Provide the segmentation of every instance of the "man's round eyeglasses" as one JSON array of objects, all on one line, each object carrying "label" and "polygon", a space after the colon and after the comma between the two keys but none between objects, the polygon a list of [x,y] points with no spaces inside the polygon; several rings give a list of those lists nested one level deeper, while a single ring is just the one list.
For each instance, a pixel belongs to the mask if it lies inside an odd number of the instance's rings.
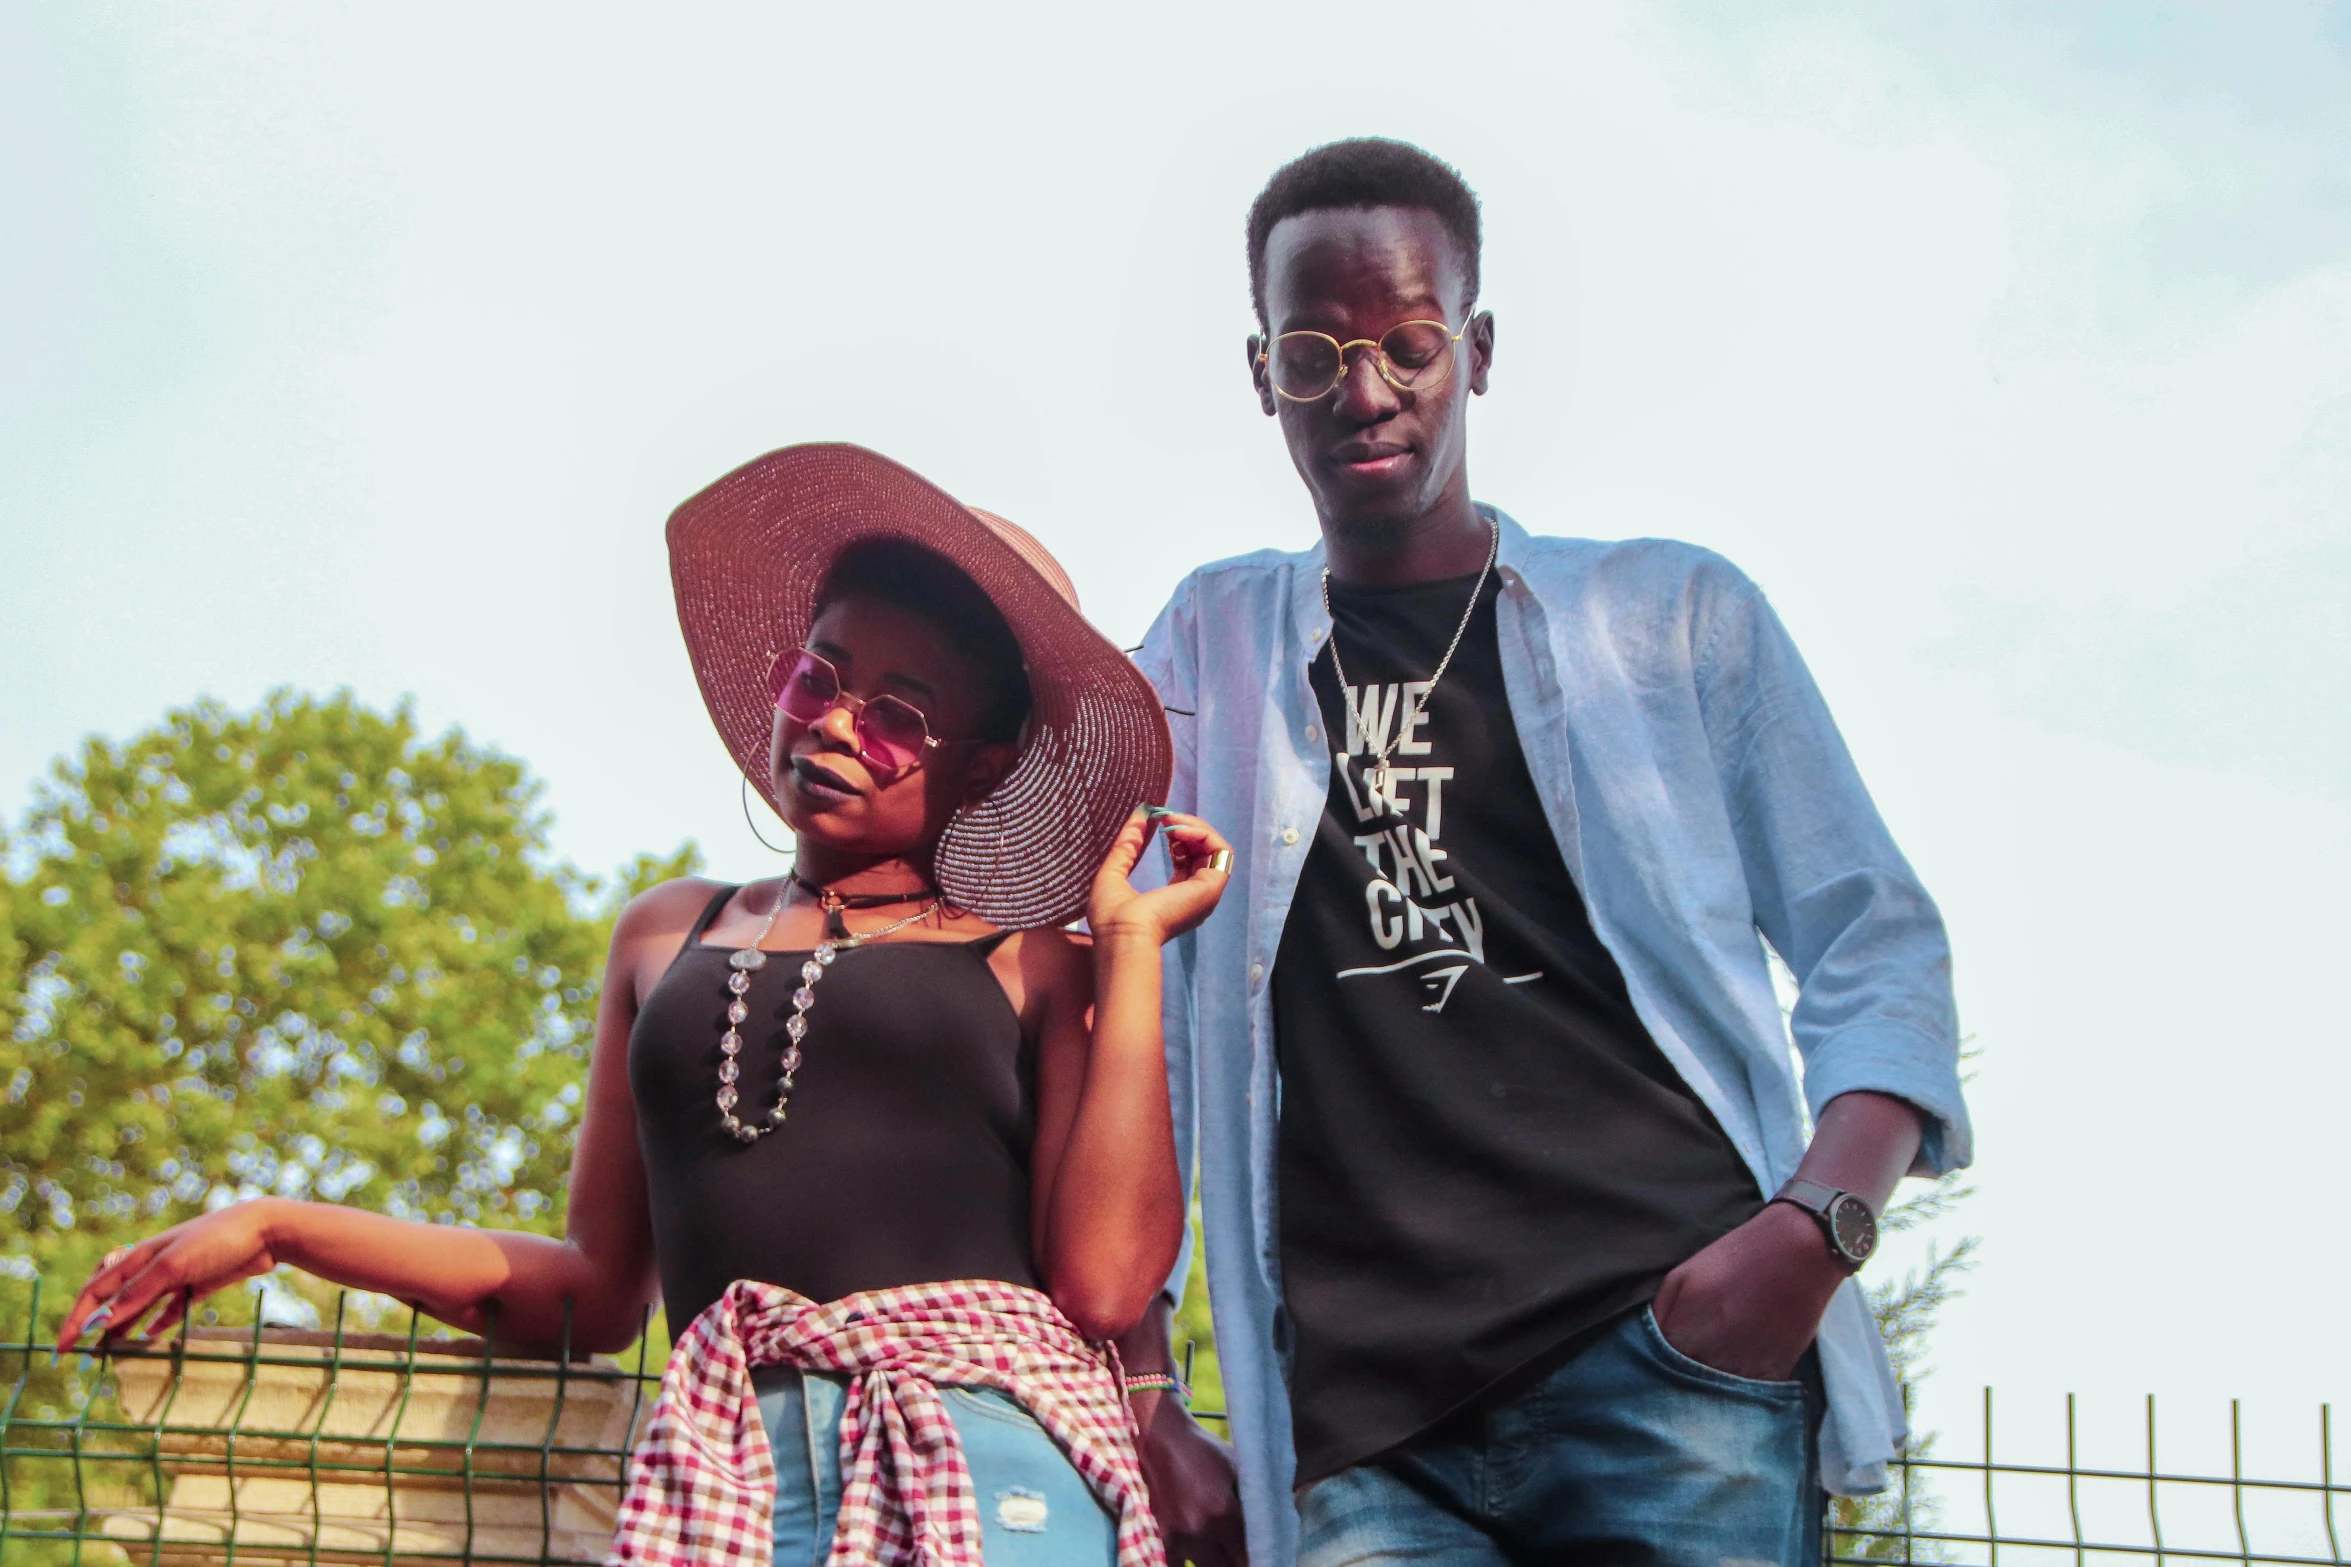
[{"label": "man's round eyeglasses", "polygon": [[1457,332],[1441,321],[1411,320],[1391,328],[1379,338],[1342,341],[1317,331],[1291,331],[1274,336],[1259,355],[1259,363],[1267,366],[1269,381],[1278,395],[1290,401],[1313,402],[1327,395],[1352,371],[1351,350],[1369,349],[1371,361],[1383,379],[1399,390],[1422,392],[1441,386],[1454,370],[1455,346],[1466,333],[1473,314]]}]

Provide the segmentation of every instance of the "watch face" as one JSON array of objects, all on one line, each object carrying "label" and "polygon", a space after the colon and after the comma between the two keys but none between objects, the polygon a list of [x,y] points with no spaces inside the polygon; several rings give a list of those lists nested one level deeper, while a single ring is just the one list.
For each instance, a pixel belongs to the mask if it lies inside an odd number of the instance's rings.
[{"label": "watch face", "polygon": [[1874,1251],[1877,1241],[1876,1221],[1867,1204],[1860,1198],[1848,1193],[1840,1196],[1832,1205],[1828,1216],[1836,1244],[1843,1253],[1857,1264],[1867,1259]]}]

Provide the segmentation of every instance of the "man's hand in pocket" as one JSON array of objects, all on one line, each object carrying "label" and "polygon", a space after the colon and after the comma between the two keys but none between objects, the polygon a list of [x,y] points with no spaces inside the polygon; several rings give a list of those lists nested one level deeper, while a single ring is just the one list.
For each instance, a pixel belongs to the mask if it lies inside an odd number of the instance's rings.
[{"label": "man's hand in pocket", "polygon": [[1815,1336],[1829,1300],[1847,1276],[1812,1217],[1787,1203],[1772,1203],[1749,1221],[1702,1249],[1667,1275],[1652,1308],[1661,1332],[1676,1350],[1711,1368],[1755,1380],[1787,1381]]}]

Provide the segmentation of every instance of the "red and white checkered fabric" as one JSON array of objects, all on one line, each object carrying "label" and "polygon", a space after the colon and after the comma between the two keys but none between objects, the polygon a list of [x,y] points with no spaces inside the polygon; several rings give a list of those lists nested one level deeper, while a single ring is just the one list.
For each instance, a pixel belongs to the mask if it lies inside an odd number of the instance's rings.
[{"label": "red and white checkered fabric", "polygon": [[1085,1342],[1044,1294],[999,1281],[957,1281],[864,1292],[822,1306],[776,1285],[739,1280],[695,1320],[673,1352],[647,1435],[632,1457],[608,1567],[704,1567],[771,1563],[775,1471],[748,1372],[755,1366],[784,1365],[851,1377],[840,1426],[843,1495],[828,1567],[981,1567],[982,1531],[974,1489],[955,1427],[937,1391],[938,1384],[993,1387],[1019,1401],[1059,1443],[1118,1524],[1118,1567],[1164,1567],[1163,1549],[1136,1457],[1136,1433],[1113,1350]]}]

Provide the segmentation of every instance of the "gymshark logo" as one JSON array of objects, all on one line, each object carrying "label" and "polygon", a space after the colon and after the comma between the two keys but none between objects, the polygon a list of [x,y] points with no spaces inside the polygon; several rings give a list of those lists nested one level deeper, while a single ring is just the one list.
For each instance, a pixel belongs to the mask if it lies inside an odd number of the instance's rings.
[{"label": "gymshark logo", "polygon": [[[1464,961],[1424,971],[1415,976],[1426,999],[1421,1009],[1428,1012],[1442,1012],[1459,980],[1470,969],[1470,962]],[[1449,959],[1470,959],[1472,954],[1456,949],[1440,949],[1419,954],[1392,964],[1339,970],[1338,978],[1364,977],[1403,971],[1424,963]],[[1541,970],[1522,975],[1504,977],[1505,984],[1524,984],[1542,978]]]}]

